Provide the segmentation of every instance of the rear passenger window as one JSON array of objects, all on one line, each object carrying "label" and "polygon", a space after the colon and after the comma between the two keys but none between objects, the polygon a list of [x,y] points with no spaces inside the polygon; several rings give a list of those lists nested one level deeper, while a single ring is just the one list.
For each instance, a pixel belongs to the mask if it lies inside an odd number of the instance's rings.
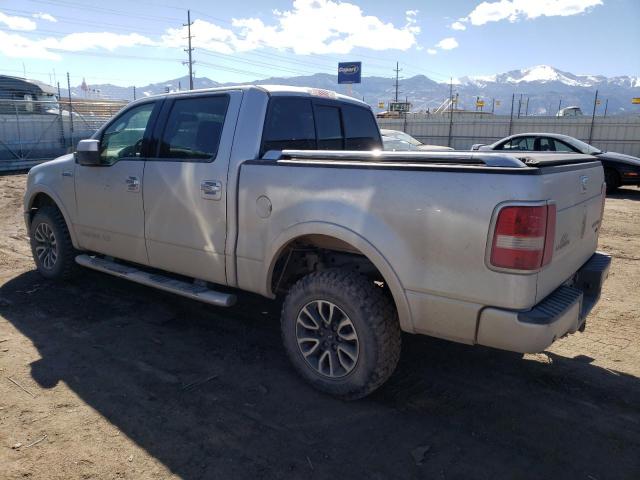
[{"label": "rear passenger window", "polygon": [[382,148],[381,141],[378,128],[371,111],[367,109],[348,105],[342,106],[343,120],[345,131],[345,150],[369,150]]},{"label": "rear passenger window", "polygon": [[315,105],[315,114],[317,134],[317,148],[320,150],[343,150],[343,137],[340,116],[340,110],[336,107],[321,105]]},{"label": "rear passenger window", "polygon": [[175,100],[165,127],[160,147],[159,157],[197,161],[204,161],[216,158],[229,100],[229,96],[218,96],[187,98]]},{"label": "rear passenger window", "polygon": [[539,139],[539,147],[534,150],[541,151],[555,151],[555,145],[553,139],[543,137]]},{"label": "rear passenger window", "polygon": [[555,147],[555,151],[558,152],[575,153],[575,150],[573,149],[568,145],[556,139],[553,139],[553,140]]},{"label": "rear passenger window", "polygon": [[263,137],[263,153],[269,150],[300,149],[316,149],[316,137],[311,99],[299,97],[273,97],[270,102]]}]

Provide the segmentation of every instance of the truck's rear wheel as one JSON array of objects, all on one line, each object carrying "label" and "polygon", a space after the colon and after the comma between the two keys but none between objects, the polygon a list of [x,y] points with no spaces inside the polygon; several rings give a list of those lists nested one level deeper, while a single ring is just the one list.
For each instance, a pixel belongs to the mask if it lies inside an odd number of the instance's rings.
[{"label": "truck's rear wheel", "polygon": [[46,278],[54,280],[62,280],[70,278],[76,270],[75,253],[64,218],[59,210],[54,206],[43,206],[36,212],[31,222],[30,233],[30,243],[34,260],[39,273]]},{"label": "truck's rear wheel", "polygon": [[364,397],[382,385],[394,371],[400,355],[401,334],[394,305],[383,290],[358,273],[342,270],[330,270],[310,274],[297,282],[291,289],[284,303],[281,320],[283,341],[292,363],[300,375],[321,391],[346,399],[354,399]]}]

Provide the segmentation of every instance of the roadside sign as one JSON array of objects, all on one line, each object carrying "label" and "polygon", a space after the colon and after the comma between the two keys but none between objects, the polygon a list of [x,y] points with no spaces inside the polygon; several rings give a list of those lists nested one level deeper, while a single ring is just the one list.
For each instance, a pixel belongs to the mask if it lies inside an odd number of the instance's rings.
[{"label": "roadside sign", "polygon": [[596,105],[600,105],[601,104],[601,100],[599,99],[596,100]]},{"label": "roadside sign", "polygon": [[484,107],[485,105],[485,104],[484,100],[479,100],[477,101],[476,102],[476,107]]},{"label": "roadside sign", "polygon": [[640,104],[640,97],[633,97],[631,103],[634,104]]},{"label": "roadside sign", "polygon": [[385,107],[385,103],[383,101],[379,101],[381,102],[378,102],[378,108],[383,109]]},{"label": "roadside sign", "polygon": [[390,102],[389,105],[389,111],[398,112],[405,112],[403,113],[409,112],[411,105],[410,103],[406,102]]},{"label": "roadside sign", "polygon": [[361,83],[361,62],[342,62],[338,64],[338,84],[346,84]]},{"label": "roadside sign", "polygon": [[501,102],[500,100],[495,100],[495,106],[500,106]]}]

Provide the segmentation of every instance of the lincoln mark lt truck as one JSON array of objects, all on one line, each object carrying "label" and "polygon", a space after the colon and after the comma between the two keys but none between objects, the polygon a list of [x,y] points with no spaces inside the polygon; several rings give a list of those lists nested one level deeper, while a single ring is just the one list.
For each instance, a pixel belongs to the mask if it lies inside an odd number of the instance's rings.
[{"label": "lincoln mark lt truck", "polygon": [[244,86],[161,95],[132,102],[89,139],[80,141],[76,152],[30,169],[24,201],[24,212],[36,267],[46,279],[66,279],[81,266],[221,307],[231,307],[236,300],[232,287],[271,297],[284,296],[281,323],[283,343],[295,369],[316,388],[342,398],[361,398],[383,384],[394,371],[401,351],[401,331],[519,352],[541,352],[558,338],[583,328],[609,270],[610,258],[596,251],[606,193],[602,165],[592,156],[544,154],[520,156],[486,152],[381,152],[381,137],[371,109],[360,101],[324,90],[275,86]]}]

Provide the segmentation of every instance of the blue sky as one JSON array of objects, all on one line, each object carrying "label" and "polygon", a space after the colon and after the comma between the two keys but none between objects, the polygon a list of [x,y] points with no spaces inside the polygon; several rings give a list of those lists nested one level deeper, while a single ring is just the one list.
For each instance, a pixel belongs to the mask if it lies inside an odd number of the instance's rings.
[{"label": "blue sky", "polygon": [[0,74],[22,75],[24,69],[30,78],[62,80],[68,70],[75,85],[85,77],[88,84],[144,85],[186,75],[184,64],[186,8],[192,9],[196,75],[223,82],[336,71],[338,61],[363,61],[363,75],[391,76],[397,60],[405,77],[423,73],[438,82],[465,75],[488,75],[545,63],[575,74],[640,75],[640,0],[458,0],[436,1],[290,0],[217,2],[194,0],[173,3],[168,0],[91,1],[69,0],[0,0]]}]

